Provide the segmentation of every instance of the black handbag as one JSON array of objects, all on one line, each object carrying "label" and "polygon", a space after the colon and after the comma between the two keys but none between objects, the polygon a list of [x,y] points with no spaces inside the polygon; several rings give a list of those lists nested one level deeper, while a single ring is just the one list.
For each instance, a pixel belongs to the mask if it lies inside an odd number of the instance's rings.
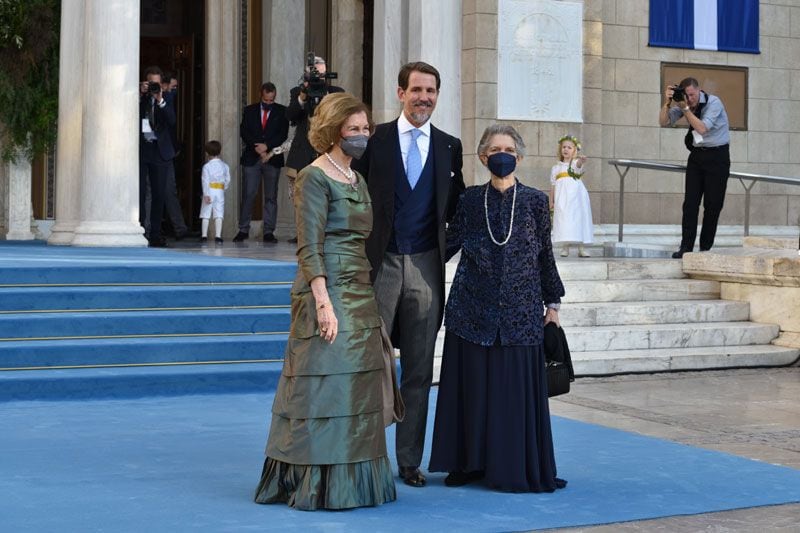
[{"label": "black handbag", "polygon": [[568,393],[570,389],[570,384],[574,379],[574,373],[568,345],[563,329],[551,322],[544,327],[544,337],[543,344],[548,384],[548,398]]},{"label": "black handbag", "polygon": [[570,383],[572,380],[570,379],[569,370],[566,364],[553,361],[547,361],[546,366],[548,386],[548,397],[556,396],[568,393],[570,390]]}]

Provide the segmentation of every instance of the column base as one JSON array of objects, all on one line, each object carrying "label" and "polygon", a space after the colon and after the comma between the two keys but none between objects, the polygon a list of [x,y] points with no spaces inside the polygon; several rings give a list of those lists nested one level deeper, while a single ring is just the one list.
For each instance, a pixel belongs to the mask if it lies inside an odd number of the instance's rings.
[{"label": "column base", "polygon": [[143,234],[144,230],[138,223],[128,222],[82,222],[75,229],[74,236],[71,242],[71,246],[104,247],[146,247],[148,243]]},{"label": "column base", "polygon": [[73,240],[78,223],[76,222],[57,222],[51,229],[51,233],[47,241],[48,245],[65,246],[71,245]]},{"label": "column base", "polygon": [[21,231],[12,230],[7,233],[4,240],[11,241],[22,241],[35,240],[36,237],[34,233],[30,231],[21,230]]}]

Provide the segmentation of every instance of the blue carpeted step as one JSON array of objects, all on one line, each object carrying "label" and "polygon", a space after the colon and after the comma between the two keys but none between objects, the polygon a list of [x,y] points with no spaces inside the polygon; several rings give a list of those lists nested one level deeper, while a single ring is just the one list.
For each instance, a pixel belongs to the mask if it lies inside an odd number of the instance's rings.
[{"label": "blue carpeted step", "polygon": [[283,358],[287,340],[287,334],[243,335],[191,337],[154,337],[103,339],[84,339],[0,342],[0,369],[81,366],[160,364],[169,363],[222,362],[276,360]]},{"label": "blue carpeted step", "polygon": [[247,259],[215,256],[156,249],[124,248],[78,248],[68,247],[3,245],[0,249],[0,285],[42,285],[158,283],[236,283],[291,282],[296,274],[296,264],[292,262]]},{"label": "blue carpeted step", "polygon": [[45,287],[24,287],[4,288],[0,294],[0,312],[19,311],[92,310],[117,309],[198,308],[223,307],[290,306],[290,284],[275,283],[251,285],[240,284],[232,285],[223,284],[209,285],[183,285],[103,286]]},{"label": "blue carpeted step", "polygon": [[178,395],[256,392],[274,391],[281,371],[282,363],[235,363],[231,364],[215,364],[108,368],[10,371],[0,372],[0,402],[23,400],[69,400],[95,398],[137,398],[151,396],[174,396]]},{"label": "blue carpeted step", "polygon": [[290,322],[290,310],[286,308],[260,309],[158,311],[125,311],[0,314],[0,340],[8,341],[17,339],[128,336],[137,335],[152,336],[157,335],[232,334],[288,332]]}]

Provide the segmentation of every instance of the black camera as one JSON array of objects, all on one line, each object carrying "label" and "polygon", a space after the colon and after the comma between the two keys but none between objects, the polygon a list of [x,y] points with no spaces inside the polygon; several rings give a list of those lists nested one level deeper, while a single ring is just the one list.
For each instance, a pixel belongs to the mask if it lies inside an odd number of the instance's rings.
[{"label": "black camera", "polygon": [[327,87],[326,80],[339,78],[337,72],[327,72],[322,75],[316,67],[316,56],[314,52],[307,53],[307,62],[306,71],[303,76],[303,80],[307,85],[304,90],[308,97],[307,104],[309,107],[309,114],[313,113],[313,109],[327,93]]},{"label": "black camera", "polygon": [[149,81],[147,84],[147,88],[148,94],[152,95],[156,95],[161,92],[162,88],[161,89],[161,85],[159,82]]},{"label": "black camera", "polygon": [[676,102],[685,102],[685,88],[681,87],[677,85],[672,86],[673,91],[672,100]]}]

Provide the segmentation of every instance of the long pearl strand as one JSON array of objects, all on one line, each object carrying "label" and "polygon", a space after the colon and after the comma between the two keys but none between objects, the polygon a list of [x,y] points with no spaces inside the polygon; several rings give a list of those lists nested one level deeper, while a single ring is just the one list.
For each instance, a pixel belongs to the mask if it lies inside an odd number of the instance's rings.
[{"label": "long pearl strand", "polygon": [[499,246],[504,246],[509,242],[513,229],[517,187],[517,183],[515,179],[512,200],[512,204],[510,220],[508,234],[502,242],[498,242],[493,235],[490,225],[488,213],[488,190],[491,185],[491,181],[487,183],[484,196],[485,217],[488,233],[493,243]]},{"label": "long pearl strand", "polygon": [[357,190],[358,187],[357,178],[353,170],[349,166],[346,171],[326,152],[325,155],[327,159],[340,173],[346,177],[349,183],[352,188]]}]

